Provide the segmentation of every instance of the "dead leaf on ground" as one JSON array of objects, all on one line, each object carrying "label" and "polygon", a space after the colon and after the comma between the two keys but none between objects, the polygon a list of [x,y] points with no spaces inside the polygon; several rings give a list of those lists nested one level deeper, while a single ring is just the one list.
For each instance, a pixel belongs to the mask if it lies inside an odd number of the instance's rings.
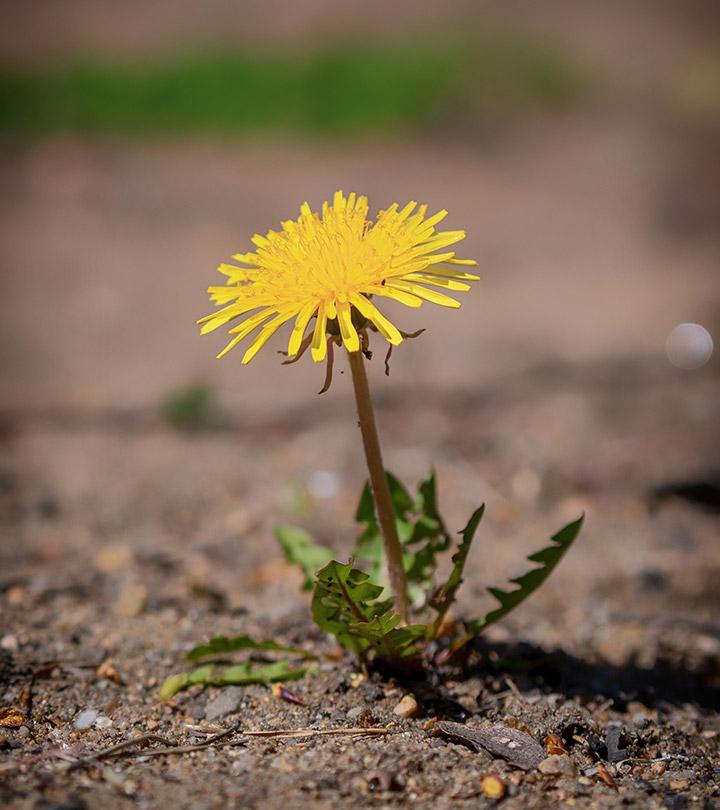
[{"label": "dead leaf on ground", "polygon": [[600,761],[597,765],[597,775],[603,783],[617,791],[618,787],[612,775],[606,766]]},{"label": "dead leaf on ground", "polygon": [[288,689],[283,685],[279,683],[275,683],[271,685],[271,691],[275,697],[296,705],[304,706],[308,705],[304,698]]},{"label": "dead leaf on ground", "polygon": [[22,708],[26,713],[30,711],[32,703],[32,683],[27,683],[22,689],[19,696],[19,702]]},{"label": "dead leaf on ground", "polygon": [[568,755],[569,753],[562,740],[558,735],[550,731],[545,738],[545,745],[548,755]]},{"label": "dead leaf on ground", "polygon": [[118,685],[122,685],[123,681],[115,666],[112,658],[108,658],[103,661],[97,669],[96,673],[98,678],[113,682]]},{"label": "dead leaf on ground", "polygon": [[447,721],[439,721],[434,728],[434,732],[449,739],[465,744],[477,751],[483,749],[495,756],[503,758],[516,767],[526,770],[536,769],[541,762],[546,759],[546,753],[543,747],[528,734],[500,723],[484,728],[474,728],[458,723]]}]

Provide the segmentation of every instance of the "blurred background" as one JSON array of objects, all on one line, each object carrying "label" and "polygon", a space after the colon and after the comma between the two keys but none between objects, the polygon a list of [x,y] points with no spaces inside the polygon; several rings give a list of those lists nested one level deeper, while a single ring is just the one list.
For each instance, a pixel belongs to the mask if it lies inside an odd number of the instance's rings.
[{"label": "blurred background", "polygon": [[3,3],[0,73],[2,287],[1,498],[4,520],[0,583],[6,610],[34,607],[33,630],[17,617],[4,648],[62,647],[69,630],[112,647],[128,636],[94,619],[121,616],[155,649],[226,619],[196,619],[214,610],[240,626],[304,609],[292,574],[268,544],[273,525],[282,520],[303,524],[344,554],[354,536],[351,515],[365,475],[348,379],[339,363],[332,391],[318,398],[324,371],[307,359],[285,369],[269,350],[243,368],[239,352],[215,362],[224,335],[199,336],[195,321],[210,310],[205,289],[218,281],[215,265],[249,246],[251,236],[296,215],[302,200],[318,206],[338,188],[368,194],[374,210],[411,199],[449,210],[448,227],[468,230],[463,254],[478,258],[482,279],[457,312],[427,308],[392,313],[403,329],[428,331],[395,352],[387,379],[379,354],[370,369],[388,467],[413,486],[434,463],[450,527],[460,528],[479,501],[488,501],[488,516],[464,595],[464,609],[488,604],[481,586],[508,575],[564,521],[588,512],[583,539],[531,607],[494,631],[624,661],[633,655],[650,664],[663,650],[714,662],[720,648],[717,607],[720,414],[717,356],[711,346],[720,333],[720,6],[710,0],[519,3],[508,0],[384,1],[267,0],[263,3],[111,0]]}]

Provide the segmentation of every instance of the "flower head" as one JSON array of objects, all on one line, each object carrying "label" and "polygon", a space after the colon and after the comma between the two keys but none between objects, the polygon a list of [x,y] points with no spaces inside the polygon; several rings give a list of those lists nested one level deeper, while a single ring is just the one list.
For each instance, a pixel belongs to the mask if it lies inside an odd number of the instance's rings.
[{"label": "flower head", "polygon": [[[437,290],[466,291],[477,277],[456,267],[477,264],[472,260],[455,258],[455,252],[446,249],[465,238],[465,231],[436,231],[436,225],[448,214],[443,210],[427,218],[427,206],[410,202],[401,209],[395,204],[380,212],[374,222],[368,219],[368,198],[337,191],[331,204],[323,203],[322,214],[315,213],[304,202],[299,219],[282,222],[282,230],[252,237],[256,251],[232,256],[239,265],[221,264],[218,270],[228,277],[226,285],[208,288],[212,300],[222,308],[200,320],[204,334],[246,315],[230,332],[232,339],[218,356],[222,356],[259,327],[241,362],[248,363],[280,326],[294,320],[287,351],[292,358],[310,343],[314,361],[319,362],[326,357],[328,332],[353,352],[360,350],[360,332],[369,327],[377,331],[393,346],[401,343],[404,335],[377,308],[371,297],[392,299],[411,307],[420,307],[425,301],[457,309],[461,303]],[[308,332],[308,326],[315,317],[315,324]]]}]

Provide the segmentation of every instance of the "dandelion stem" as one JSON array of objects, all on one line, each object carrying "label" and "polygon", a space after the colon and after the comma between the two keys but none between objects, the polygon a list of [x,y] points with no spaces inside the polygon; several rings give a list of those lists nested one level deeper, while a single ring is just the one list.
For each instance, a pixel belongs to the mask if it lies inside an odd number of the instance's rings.
[{"label": "dandelion stem", "polygon": [[377,515],[383,537],[390,585],[395,603],[395,608],[406,625],[409,619],[409,613],[406,578],[403,565],[402,550],[398,537],[394,511],[389,487],[383,463],[374,413],[363,356],[359,350],[348,354],[355,394],[360,427]]}]

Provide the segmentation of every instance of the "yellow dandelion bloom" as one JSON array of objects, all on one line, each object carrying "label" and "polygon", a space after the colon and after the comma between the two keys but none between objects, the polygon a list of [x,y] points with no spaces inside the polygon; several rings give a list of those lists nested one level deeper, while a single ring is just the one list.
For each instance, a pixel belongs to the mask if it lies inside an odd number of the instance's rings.
[{"label": "yellow dandelion bloom", "polygon": [[380,212],[374,222],[368,219],[368,198],[337,191],[331,204],[324,203],[321,214],[312,211],[307,203],[302,204],[299,219],[282,222],[282,230],[252,237],[256,251],[232,256],[239,265],[221,264],[218,270],[228,277],[225,286],[209,287],[210,298],[222,308],[199,320],[204,334],[244,316],[243,320],[229,330],[233,338],[217,357],[221,357],[259,327],[241,362],[248,363],[282,324],[295,320],[286,352],[293,357],[310,343],[313,359],[318,363],[326,357],[328,333],[351,352],[360,351],[359,332],[370,326],[394,346],[402,343],[403,335],[377,308],[371,297],[391,299],[412,307],[420,307],[425,301],[456,309],[460,303],[440,290],[466,291],[478,277],[456,267],[476,264],[474,260],[456,258],[455,252],[446,249],[465,238],[465,231],[436,231],[436,226],[448,213],[443,210],[427,218],[427,206],[411,202],[400,209],[397,203]]}]

